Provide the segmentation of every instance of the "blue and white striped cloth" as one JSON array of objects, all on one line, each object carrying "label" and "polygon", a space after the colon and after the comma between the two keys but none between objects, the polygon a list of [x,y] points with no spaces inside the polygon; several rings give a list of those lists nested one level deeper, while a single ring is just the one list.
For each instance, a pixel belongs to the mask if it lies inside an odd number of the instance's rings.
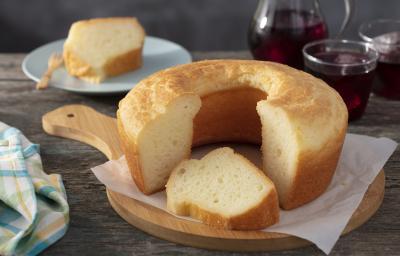
[{"label": "blue and white striped cloth", "polygon": [[66,232],[69,221],[69,208],[67,202],[66,193],[60,175],[56,174],[47,175],[43,170],[41,159],[39,153],[39,146],[28,141],[19,130],[9,127],[0,121],[0,255],[36,255],[62,237]]}]

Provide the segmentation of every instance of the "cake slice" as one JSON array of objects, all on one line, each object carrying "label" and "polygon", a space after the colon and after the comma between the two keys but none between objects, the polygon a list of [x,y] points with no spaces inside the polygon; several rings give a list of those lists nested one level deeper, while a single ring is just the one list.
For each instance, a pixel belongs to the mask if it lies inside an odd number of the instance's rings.
[{"label": "cake slice", "polygon": [[167,209],[171,212],[177,215],[190,216],[212,226],[228,229],[243,230],[253,230],[265,228],[279,221],[279,207],[277,194],[274,184],[254,165],[244,157],[235,153],[231,148],[223,147],[212,151],[205,156],[200,160],[186,160],[180,163],[173,171],[166,186],[167,198]]},{"label": "cake slice", "polygon": [[72,24],[66,41],[64,45],[63,55],[66,68],[69,74],[93,83],[98,83],[102,81],[107,77],[114,76],[139,68],[142,64],[142,50],[145,34],[144,30],[136,18],[130,17],[122,17],[120,18],[101,18],[79,21]]}]

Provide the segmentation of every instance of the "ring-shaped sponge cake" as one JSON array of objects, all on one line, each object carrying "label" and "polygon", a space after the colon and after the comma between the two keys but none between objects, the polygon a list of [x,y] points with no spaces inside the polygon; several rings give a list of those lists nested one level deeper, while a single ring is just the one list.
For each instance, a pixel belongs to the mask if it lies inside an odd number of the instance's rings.
[{"label": "ring-shaped sponge cake", "polygon": [[280,205],[285,209],[292,209],[311,201],[323,193],[328,186],[335,171],[346,133],[348,118],[346,106],[338,93],[321,80],[301,71],[276,63],[248,60],[209,60],[174,67],[156,73],[143,80],[133,88],[120,103],[117,114],[119,132],[122,145],[132,177],[140,190],[147,195],[163,189],[173,168],[183,160],[189,158],[193,146],[219,142],[247,142],[261,144],[263,159],[263,171],[274,183],[278,192]]}]

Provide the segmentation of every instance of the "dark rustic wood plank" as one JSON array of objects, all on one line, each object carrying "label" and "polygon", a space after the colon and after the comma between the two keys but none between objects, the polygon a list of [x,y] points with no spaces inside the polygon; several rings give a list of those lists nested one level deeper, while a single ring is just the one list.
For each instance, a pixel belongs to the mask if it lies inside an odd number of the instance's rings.
[{"label": "dark rustic wood plank", "polygon": [[9,80],[28,80],[28,79],[24,74],[22,71],[21,66],[23,59],[26,55],[27,54],[0,54],[0,80],[8,79]]},{"label": "dark rustic wood plank", "polygon": [[[203,250],[174,244],[148,235],[124,222],[112,209],[107,200],[104,187],[91,173],[90,168],[106,161],[106,157],[91,147],[78,142],[49,136],[41,130],[41,115],[63,105],[76,103],[89,105],[106,114],[115,116],[118,101],[124,96],[100,97],[78,95],[51,88],[44,91],[35,91],[33,82],[21,78],[20,63],[24,55],[1,55],[0,57],[0,120],[22,130],[30,140],[41,145],[41,153],[45,170],[49,173],[61,173],[65,184],[71,211],[71,224],[65,237],[45,251],[44,255],[207,255],[228,255],[228,253]],[[386,173],[386,192],[384,201],[377,213],[369,222],[339,240],[331,255],[382,255],[398,255],[400,251],[400,152],[398,148],[385,167]],[[364,118],[351,124],[349,128],[350,132],[375,136],[385,136],[400,142],[400,101],[388,101],[378,97],[372,97]],[[194,59],[237,58],[249,58],[248,52],[230,53],[219,52],[209,53],[193,52]],[[272,253],[258,253],[250,255],[323,255],[314,245],[302,249]],[[230,255],[244,255],[238,252]]]}]

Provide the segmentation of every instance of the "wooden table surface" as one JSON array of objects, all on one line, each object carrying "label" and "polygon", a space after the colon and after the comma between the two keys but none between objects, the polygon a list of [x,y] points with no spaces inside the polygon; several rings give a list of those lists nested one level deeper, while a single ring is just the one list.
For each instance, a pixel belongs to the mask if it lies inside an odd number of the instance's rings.
[{"label": "wooden table surface", "polygon": [[[0,120],[21,130],[32,142],[40,144],[42,159],[46,173],[58,173],[62,175],[68,196],[71,223],[67,233],[60,241],[44,251],[43,255],[194,255],[226,255],[230,253],[198,249],[179,245],[153,237],[131,226],[121,219],[112,209],[107,200],[104,187],[91,172],[89,168],[103,163],[108,159],[94,148],[78,142],[46,135],[41,127],[41,116],[58,107],[68,104],[85,104],[114,117],[118,101],[124,96],[100,97],[78,95],[51,88],[44,91],[35,91],[33,82],[24,75],[21,69],[21,63],[25,54],[0,54]],[[330,255],[400,255],[400,152],[398,148],[385,167],[386,177],[385,197],[382,205],[376,214],[363,226],[340,239]],[[391,101],[372,96],[363,119],[350,124],[349,132],[379,137],[384,136],[400,142],[400,101]],[[250,58],[247,52],[193,52],[194,60],[221,58]],[[259,254],[272,255],[319,255],[323,253],[314,246],[281,252]],[[233,255],[242,255],[242,253],[233,253]]]}]

